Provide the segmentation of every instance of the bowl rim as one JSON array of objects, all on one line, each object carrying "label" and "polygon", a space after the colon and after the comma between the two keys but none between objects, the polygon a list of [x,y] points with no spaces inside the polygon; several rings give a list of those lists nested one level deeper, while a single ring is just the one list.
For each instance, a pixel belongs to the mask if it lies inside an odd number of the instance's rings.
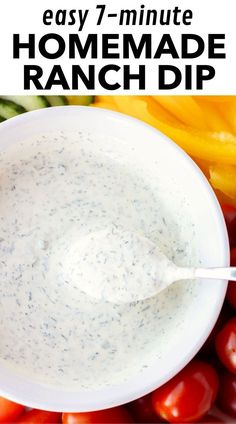
[{"label": "bowl rim", "polygon": [[[164,378],[160,379],[154,376],[148,383],[143,381],[142,374],[139,378],[139,384],[135,384],[131,390],[129,381],[118,385],[100,390],[87,391],[81,400],[78,392],[64,391],[55,391],[53,387],[44,385],[36,388],[34,383],[26,379],[26,383],[24,387],[20,386],[16,376],[16,390],[9,389],[9,384],[4,384],[4,374],[7,375],[9,371],[0,364],[0,372],[3,373],[0,386],[0,394],[5,397],[13,401],[35,408],[53,411],[66,412],[71,412],[99,410],[109,408],[129,402],[147,394],[163,384],[175,375],[194,357],[206,340],[215,324],[223,303],[227,287],[227,282],[221,281],[218,296],[218,302],[214,311],[207,321],[204,331],[195,344],[186,353],[184,357],[176,361],[176,366],[171,369]],[[198,176],[199,180],[215,210],[219,229],[219,236],[223,249],[223,253],[221,266],[229,266],[229,244],[225,221],[218,201],[214,192],[205,176],[188,154],[169,138],[153,127],[137,119],[121,113],[105,109],[85,106],[58,106],[29,112],[10,119],[0,124],[0,136],[9,128],[18,132],[17,128],[20,123],[24,124],[32,120],[37,117],[48,115],[48,119],[53,115],[60,115],[74,113],[79,114],[90,113],[92,118],[92,114],[106,118],[113,118],[146,128],[147,133],[151,132],[155,135],[164,143],[168,143],[174,152],[179,155],[191,165],[194,173]],[[11,380],[14,381],[14,375]]]}]

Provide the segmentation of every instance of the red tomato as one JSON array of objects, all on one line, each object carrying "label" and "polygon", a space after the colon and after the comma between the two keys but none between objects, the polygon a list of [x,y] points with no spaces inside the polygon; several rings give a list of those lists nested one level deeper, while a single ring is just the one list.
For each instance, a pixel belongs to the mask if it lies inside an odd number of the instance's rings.
[{"label": "red tomato", "polygon": [[[230,305],[235,309],[236,309],[236,282],[229,282],[227,293],[227,299]],[[236,246],[235,248],[231,249],[231,266],[236,266]]]},{"label": "red tomato", "polygon": [[225,412],[235,417],[236,417],[236,375],[232,374],[227,371],[226,371],[220,375],[220,387],[217,402],[220,408]]},{"label": "red tomato", "polygon": [[232,206],[228,205],[221,205],[225,220],[228,231],[229,239],[231,248],[236,246],[236,208]]},{"label": "red tomato", "polygon": [[62,418],[62,424],[93,424],[97,423],[101,424],[110,423],[110,424],[114,423],[118,424],[127,423],[134,423],[131,417],[125,408],[121,406],[121,407],[112,408],[104,410],[91,412],[71,413],[63,413]]},{"label": "red tomato", "polygon": [[181,372],[160,388],[153,392],[152,397],[154,408],[159,415],[164,419],[173,423],[184,422],[193,422],[198,420],[206,414],[214,403],[219,387],[218,377],[213,367],[205,362],[194,360],[184,368]]},{"label": "red tomato", "polygon": [[61,419],[62,415],[61,413],[45,411],[41,410],[33,409],[32,410],[25,412],[17,421],[17,423],[21,423],[22,424],[26,423],[31,424],[54,424],[61,423]]},{"label": "red tomato", "polygon": [[230,371],[236,374],[236,318],[233,318],[226,323],[226,324],[218,334],[215,341],[216,345],[216,350],[219,357],[222,362],[228,369]]},{"label": "red tomato", "polygon": [[2,397],[0,397],[0,423],[11,423],[13,422],[22,414],[24,410],[24,406],[18,404]]},{"label": "red tomato", "polygon": [[152,403],[152,399],[151,395],[147,395],[136,400],[127,405],[128,410],[131,414],[134,419],[135,419],[135,423],[156,423],[160,422],[156,413],[154,410]]}]

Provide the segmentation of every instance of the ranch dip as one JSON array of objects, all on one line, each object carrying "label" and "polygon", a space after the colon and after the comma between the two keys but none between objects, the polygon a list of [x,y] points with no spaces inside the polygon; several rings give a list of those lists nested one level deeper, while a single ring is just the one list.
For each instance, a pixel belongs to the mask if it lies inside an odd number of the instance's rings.
[{"label": "ranch dip", "polygon": [[[167,256],[179,265],[196,265],[194,246],[195,229],[190,219],[174,209],[178,191],[175,185],[165,187],[162,178],[147,172],[137,165],[130,167],[126,161],[125,150],[112,147],[120,144],[115,136],[113,140],[95,134],[55,132],[20,141],[0,153],[0,333],[0,361],[18,372],[43,383],[87,390],[121,383],[146,369],[155,358],[165,355],[185,319],[185,315],[194,290],[191,282],[178,282],[163,292],[148,299],[129,303],[116,303],[91,296],[83,285],[83,279],[72,278],[73,262],[76,243],[82,246],[86,237],[112,227],[123,228],[142,235],[158,245]],[[140,269],[139,278],[145,282],[148,277],[148,264]],[[111,270],[113,265],[103,252],[101,258]],[[119,247],[113,251],[113,262],[119,255]],[[96,278],[92,262],[89,273]],[[99,246],[96,251],[99,256]]]}]

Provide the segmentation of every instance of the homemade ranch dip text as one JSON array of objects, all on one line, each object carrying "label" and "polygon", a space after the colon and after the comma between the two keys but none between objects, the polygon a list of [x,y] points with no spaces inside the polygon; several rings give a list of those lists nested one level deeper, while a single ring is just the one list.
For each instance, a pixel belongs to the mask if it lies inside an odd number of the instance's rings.
[{"label": "homemade ranch dip text", "polygon": [[[77,245],[83,248],[83,240],[108,228],[123,228],[142,235],[159,246],[166,255],[180,265],[196,265],[196,255],[194,251],[195,229],[190,217],[186,218],[183,211],[175,209],[175,197],[179,196],[175,184],[165,186],[163,176],[154,175],[135,165],[131,167],[126,159],[125,148],[117,138],[112,139],[82,132],[67,133],[54,131],[28,140],[21,140],[0,153],[0,361],[18,372],[47,384],[89,389],[120,383],[145,370],[150,363],[170,349],[184,321],[194,289],[191,282],[178,282],[162,293],[149,299],[125,304],[113,303],[90,296],[86,289],[82,270],[79,278],[73,278]],[[139,272],[139,281],[146,283],[148,276],[148,265],[144,263]],[[112,262],[96,244],[96,252],[112,271]],[[113,251],[112,261],[116,262],[120,252],[118,248]],[[97,279],[92,262],[89,268],[91,278]],[[123,277],[114,273],[118,288]]]}]

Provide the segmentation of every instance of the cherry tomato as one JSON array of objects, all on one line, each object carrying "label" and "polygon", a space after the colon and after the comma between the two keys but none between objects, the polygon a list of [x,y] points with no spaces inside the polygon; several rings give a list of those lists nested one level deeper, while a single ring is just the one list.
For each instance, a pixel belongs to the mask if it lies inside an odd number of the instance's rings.
[{"label": "cherry tomato", "polygon": [[216,345],[216,350],[219,357],[223,364],[227,367],[229,371],[236,374],[236,318],[233,318],[226,323],[226,324],[218,334],[215,341]]},{"label": "cherry tomato", "polygon": [[26,423],[31,424],[54,424],[61,423],[61,419],[62,415],[61,413],[45,411],[41,410],[33,409],[32,410],[25,412],[17,421],[17,423],[26,424]]},{"label": "cherry tomato", "polygon": [[101,424],[110,423],[110,424],[115,423],[123,424],[124,423],[134,423],[130,415],[125,408],[121,406],[121,407],[112,408],[104,410],[91,412],[71,413],[63,413],[62,418],[62,424],[93,424],[97,423]]},{"label": "cherry tomato", "polygon": [[[229,303],[235,310],[236,308],[236,282],[229,282],[227,293],[227,296],[226,296]],[[236,266],[236,248],[235,246],[232,250],[231,248],[231,266]]]},{"label": "cherry tomato", "polygon": [[152,393],[152,399],[155,411],[163,418],[173,423],[184,422],[193,422],[198,420],[206,414],[214,403],[219,387],[218,377],[213,367],[205,362],[194,360],[189,364],[178,374],[167,383]]},{"label": "cherry tomato", "polygon": [[230,205],[221,205],[222,209],[226,223],[227,228],[229,237],[230,245],[231,247],[235,247],[236,245],[236,208]]},{"label": "cherry tomato", "polygon": [[2,397],[0,397],[0,423],[11,423],[15,421],[23,412],[25,408],[23,406],[11,401],[6,399]]},{"label": "cherry tomato", "polygon": [[127,408],[130,413],[135,420],[135,423],[156,423],[160,422],[160,420],[154,410],[152,403],[152,399],[151,395],[147,395],[136,400],[127,405]]},{"label": "cherry tomato", "polygon": [[225,412],[232,416],[236,417],[236,375],[232,374],[227,371],[226,371],[220,375],[220,387],[217,402],[220,408]]}]

